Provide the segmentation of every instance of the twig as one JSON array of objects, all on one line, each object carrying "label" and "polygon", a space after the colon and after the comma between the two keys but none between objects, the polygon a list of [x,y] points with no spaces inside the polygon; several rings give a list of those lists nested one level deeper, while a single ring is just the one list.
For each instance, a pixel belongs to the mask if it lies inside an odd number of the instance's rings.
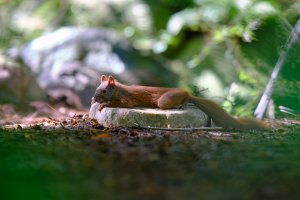
[{"label": "twig", "polygon": [[61,127],[66,130],[71,131],[76,131],[76,130],[69,128],[63,125],[61,121],[60,123]]},{"label": "twig", "polygon": [[220,127],[205,127],[189,128],[167,128],[151,127],[143,127],[137,126],[139,127],[127,127],[130,128],[145,129],[161,130],[170,131],[192,131],[203,130],[203,131],[207,130],[211,131],[212,130],[221,130],[224,128]]},{"label": "twig", "polygon": [[66,117],[66,115],[57,110],[48,104],[47,105],[48,107],[62,116]]},{"label": "twig", "polygon": [[287,42],[287,46],[285,50],[281,52],[276,64],[272,72],[271,77],[267,85],[258,105],[254,113],[257,119],[262,119],[266,110],[267,107],[270,101],[272,92],[273,86],[284,63],[288,55],[288,53],[292,46],[298,41],[300,33],[300,20],[299,18]]}]

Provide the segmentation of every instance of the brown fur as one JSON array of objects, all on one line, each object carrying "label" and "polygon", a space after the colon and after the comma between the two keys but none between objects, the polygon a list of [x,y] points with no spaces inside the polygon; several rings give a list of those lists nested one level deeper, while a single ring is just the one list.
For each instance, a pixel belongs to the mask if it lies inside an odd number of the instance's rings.
[{"label": "brown fur", "polygon": [[106,107],[123,107],[125,108],[140,107],[159,108],[163,109],[178,108],[187,103],[191,103],[198,107],[213,119],[218,126],[229,129],[251,130],[268,129],[268,126],[264,122],[253,119],[234,118],[218,105],[212,101],[199,97],[193,96],[182,90],[177,88],[171,88],[153,87],[132,85],[130,86],[124,85],[118,82],[110,75],[108,79],[102,75],[100,84],[96,91],[92,101],[98,101],[101,105],[100,110]]}]

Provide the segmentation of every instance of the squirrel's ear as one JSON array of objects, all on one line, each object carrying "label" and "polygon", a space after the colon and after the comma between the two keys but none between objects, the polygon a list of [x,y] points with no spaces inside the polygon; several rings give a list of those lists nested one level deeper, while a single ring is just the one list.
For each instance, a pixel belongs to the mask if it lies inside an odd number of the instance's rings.
[{"label": "squirrel's ear", "polygon": [[100,83],[103,83],[101,82],[106,81],[106,79],[107,79],[105,75],[102,75],[100,79]]},{"label": "squirrel's ear", "polygon": [[111,76],[109,76],[108,81],[109,85],[110,85],[114,86],[115,84],[115,79]]}]

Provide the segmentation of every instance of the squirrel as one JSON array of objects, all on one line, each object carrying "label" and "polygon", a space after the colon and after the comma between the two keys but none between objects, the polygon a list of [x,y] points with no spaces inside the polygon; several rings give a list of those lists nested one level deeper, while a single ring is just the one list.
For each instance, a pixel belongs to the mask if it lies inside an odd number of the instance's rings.
[{"label": "squirrel", "polygon": [[215,124],[226,129],[253,130],[265,130],[269,129],[268,125],[261,121],[253,119],[239,118],[235,118],[230,115],[222,108],[214,102],[203,98],[194,96],[183,90],[178,88],[151,87],[147,86],[131,85],[124,85],[111,76],[107,77],[103,74],[100,79],[100,85],[96,90],[91,103],[99,102],[99,112],[105,107],[121,107],[126,108],[139,107],[158,108],[163,109],[182,108],[187,103],[191,103],[193,104],[204,112],[210,117],[211,117]]}]

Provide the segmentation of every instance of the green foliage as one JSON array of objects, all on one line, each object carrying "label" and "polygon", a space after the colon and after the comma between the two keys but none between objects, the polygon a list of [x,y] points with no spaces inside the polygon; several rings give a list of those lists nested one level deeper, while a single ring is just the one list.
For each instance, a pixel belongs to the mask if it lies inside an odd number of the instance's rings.
[{"label": "green foliage", "polygon": [[[209,89],[203,95],[216,98],[222,96],[220,103],[227,99],[235,106],[228,106],[229,110],[237,113],[229,107],[236,109],[236,105],[244,105],[251,113],[261,94],[280,53],[283,49],[293,26],[300,15],[300,5],[297,0],[242,0],[159,0],[155,1],[146,0],[111,1],[105,0],[85,1],[81,0],[71,1],[54,0],[50,1],[27,0],[21,1],[6,1],[2,0],[0,8],[0,23],[1,27],[0,34],[1,50],[16,46],[20,46],[46,31],[52,30],[60,26],[71,25],[89,27],[100,27],[113,28],[130,41],[135,48],[147,54],[156,54],[171,61],[167,64],[180,78],[180,86],[192,92],[191,85],[196,85],[200,90]],[[299,63],[299,44],[293,50],[282,72],[284,80],[298,80],[296,67]],[[201,81],[207,71],[218,80],[209,83]],[[239,88],[238,93],[230,94],[232,84]],[[299,102],[295,109],[300,109]],[[274,93],[275,101],[278,94]],[[242,94],[243,89],[246,95]]]},{"label": "green foliage", "polygon": [[[228,110],[240,115],[248,115],[252,113],[260,95],[261,94],[280,53],[283,50],[292,28],[300,14],[300,9],[290,9],[297,6],[296,2],[283,3],[276,1],[257,1],[253,0],[245,1],[225,0],[221,1],[203,0],[197,0],[192,8],[185,8],[171,15],[166,28],[162,33],[156,47],[154,44],[154,52],[161,54],[171,59],[180,60],[189,72],[189,84],[195,83],[195,79],[203,74],[202,72],[211,69],[223,84],[222,88],[228,88],[225,93],[213,94],[219,96],[226,96],[224,104]],[[235,84],[239,92],[231,93],[232,84]],[[292,76],[284,76],[287,80],[298,74],[292,72]],[[288,61],[296,65],[297,60],[293,59]],[[197,86],[206,87],[205,82]],[[287,65],[284,71],[291,71]],[[214,93],[211,87],[207,93]],[[277,99],[278,94],[274,93],[273,98]],[[294,108],[300,109],[299,102]],[[296,83],[293,87],[297,87]]]}]

